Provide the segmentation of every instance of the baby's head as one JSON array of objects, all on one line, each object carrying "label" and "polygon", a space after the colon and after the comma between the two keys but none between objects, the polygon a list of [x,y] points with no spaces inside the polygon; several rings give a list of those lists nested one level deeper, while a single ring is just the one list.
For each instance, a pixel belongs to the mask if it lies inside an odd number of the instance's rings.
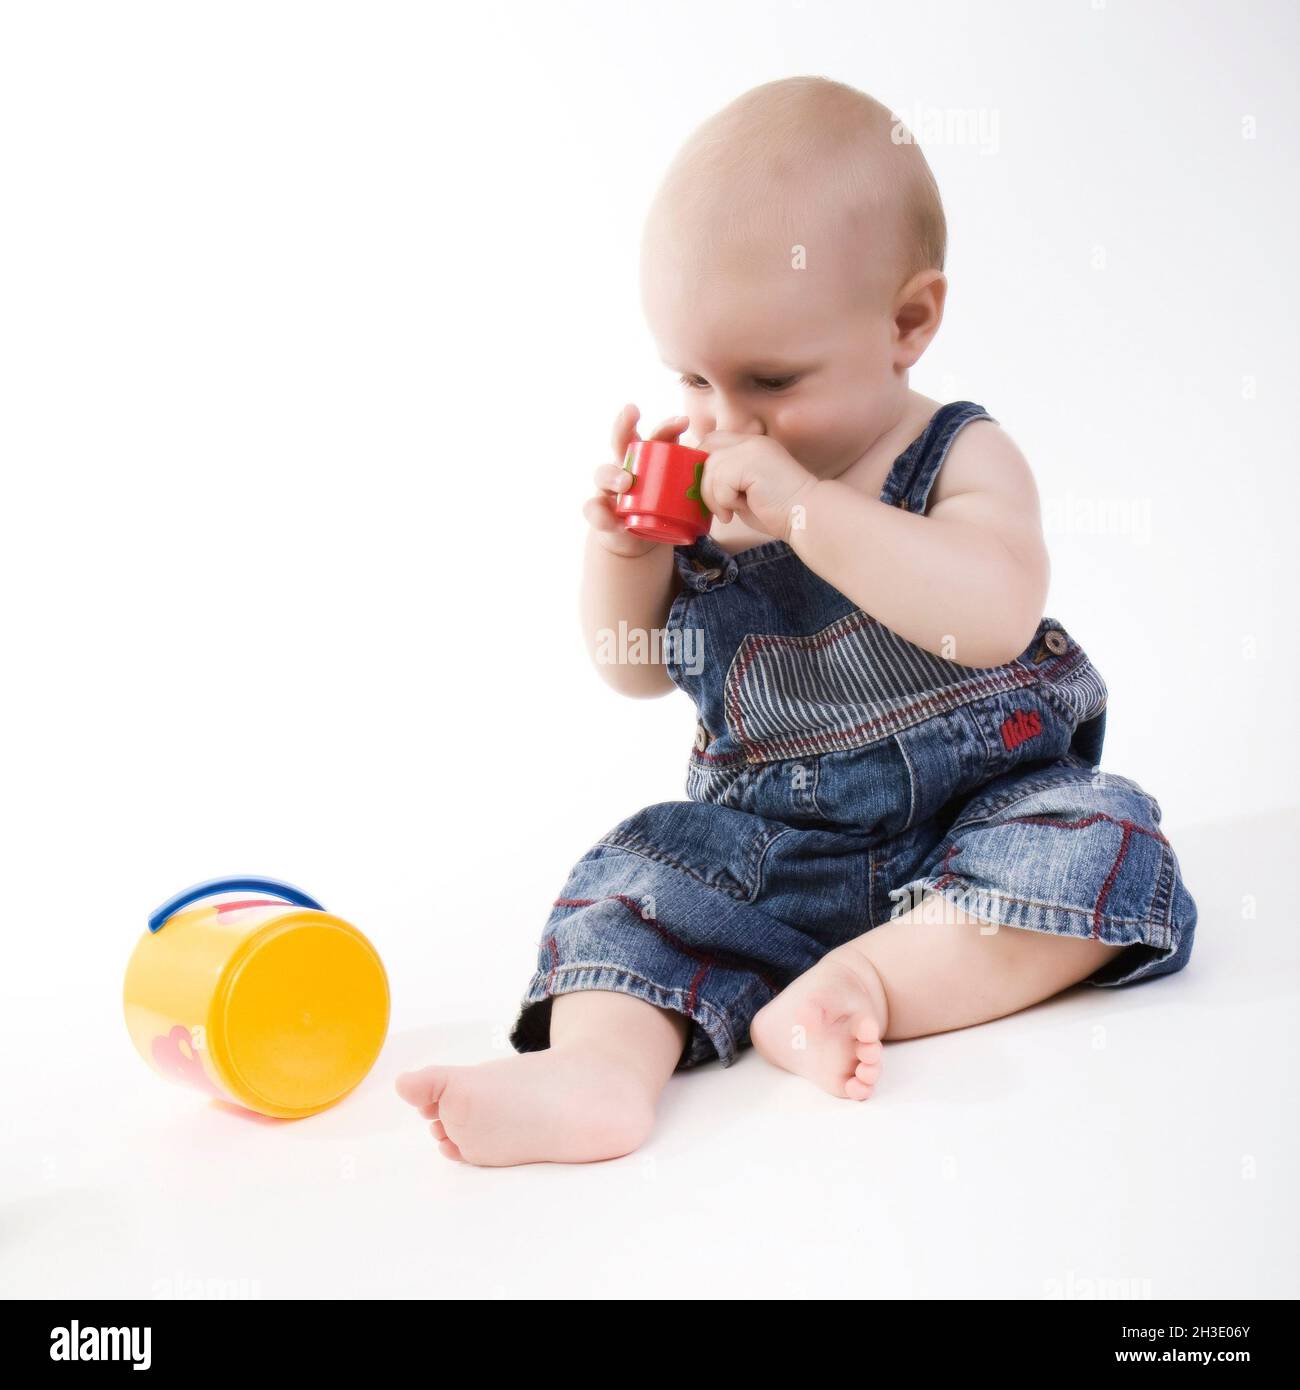
[{"label": "baby's head", "polygon": [[685,409],[696,439],[714,429],[770,434],[817,476],[837,477],[900,419],[907,395],[907,372],[937,331],[944,303],[945,220],[935,181],[920,149],[886,108],[859,90],[822,77],[793,77],[748,90],[704,123],[678,152],[651,205],[642,246],[641,299],[663,360],[683,376]]}]

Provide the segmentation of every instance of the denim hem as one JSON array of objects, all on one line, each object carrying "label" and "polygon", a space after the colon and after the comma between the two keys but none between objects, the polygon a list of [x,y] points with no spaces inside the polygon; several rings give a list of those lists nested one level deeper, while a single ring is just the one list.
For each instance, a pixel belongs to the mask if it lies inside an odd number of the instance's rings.
[{"label": "denim hem", "polygon": [[[1092,910],[1017,898],[1004,892],[978,888],[950,873],[913,878],[894,892],[908,892],[914,904],[923,891],[938,895],[962,910],[1004,926],[1081,939],[1099,939],[1111,945],[1144,948],[1138,951],[1127,951],[1109,961],[1097,972],[1114,978],[1097,979],[1090,975],[1082,982],[1103,985],[1127,984],[1154,972],[1179,951],[1179,941],[1169,921],[1158,922],[1100,914],[1100,926],[1094,931]],[[1117,970],[1120,960],[1126,965]]]},{"label": "denim hem", "polygon": [[597,990],[624,993],[686,1016],[692,1022],[677,1069],[686,1069],[717,1058],[724,1068],[734,1064],[739,1048],[726,1017],[705,999],[698,998],[688,1007],[688,990],[667,987],[623,968],[610,965],[576,963],[533,974],[527,987],[518,1016],[508,1039],[517,1052],[543,1050],[549,1046],[550,999],[561,994]]}]

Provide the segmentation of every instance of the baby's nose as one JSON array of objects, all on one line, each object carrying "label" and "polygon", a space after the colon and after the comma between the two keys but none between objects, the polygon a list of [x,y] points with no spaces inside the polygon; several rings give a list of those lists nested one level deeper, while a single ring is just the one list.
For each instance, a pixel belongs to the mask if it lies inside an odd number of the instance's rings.
[{"label": "baby's nose", "polygon": [[750,433],[758,435],[767,433],[761,420],[746,412],[722,410],[718,414],[714,427],[717,431],[736,433]]}]

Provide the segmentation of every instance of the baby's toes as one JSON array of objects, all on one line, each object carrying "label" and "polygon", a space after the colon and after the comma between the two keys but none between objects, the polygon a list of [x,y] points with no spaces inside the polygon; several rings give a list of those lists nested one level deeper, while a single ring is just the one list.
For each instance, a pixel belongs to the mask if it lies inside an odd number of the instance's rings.
[{"label": "baby's toes", "polygon": [[463,1157],[458,1146],[447,1134],[441,1122],[435,1119],[430,1125],[430,1129],[437,1141],[439,1151],[445,1156],[456,1161],[464,1161]]},{"label": "baby's toes", "polygon": [[402,1073],[396,1078],[395,1087],[399,1095],[409,1103],[421,1108],[437,1103],[449,1078],[449,1069],[445,1067],[430,1066],[420,1069]]},{"label": "baby's toes", "polygon": [[873,1013],[868,1011],[861,1014],[852,1021],[852,1035],[860,1043],[865,1044],[878,1043],[881,1037],[879,1022]]},{"label": "baby's toes", "polygon": [[856,1048],[857,1059],[861,1062],[869,1064],[881,1062],[883,1054],[883,1044],[877,1040],[872,1042],[860,1042]]},{"label": "baby's toes", "polygon": [[873,1088],[878,1081],[882,1070],[881,1062],[873,1063],[859,1063],[854,1074],[857,1080]]},{"label": "baby's toes", "polygon": [[875,1087],[866,1084],[854,1076],[849,1078],[844,1087],[844,1093],[847,1098],[858,1100],[864,1100],[870,1097]]}]

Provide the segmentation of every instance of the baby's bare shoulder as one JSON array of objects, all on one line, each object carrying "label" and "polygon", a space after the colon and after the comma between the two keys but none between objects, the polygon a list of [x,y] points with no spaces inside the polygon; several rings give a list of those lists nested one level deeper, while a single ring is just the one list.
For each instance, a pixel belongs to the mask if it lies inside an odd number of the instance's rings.
[{"label": "baby's bare shoulder", "polygon": [[963,426],[955,436],[930,492],[926,514],[931,518],[973,526],[1001,540],[1008,552],[1022,562],[1034,590],[1045,600],[1050,573],[1050,562],[1043,532],[1038,492],[1030,465],[1017,445],[995,420],[977,419]]},{"label": "baby's bare shoulder", "polygon": [[954,437],[930,492],[927,511],[931,515],[945,501],[969,493],[993,494],[1014,510],[1018,503],[1030,515],[1036,518],[1039,512],[1038,492],[1032,470],[1025,456],[1013,439],[996,421],[982,417],[965,424]]}]

